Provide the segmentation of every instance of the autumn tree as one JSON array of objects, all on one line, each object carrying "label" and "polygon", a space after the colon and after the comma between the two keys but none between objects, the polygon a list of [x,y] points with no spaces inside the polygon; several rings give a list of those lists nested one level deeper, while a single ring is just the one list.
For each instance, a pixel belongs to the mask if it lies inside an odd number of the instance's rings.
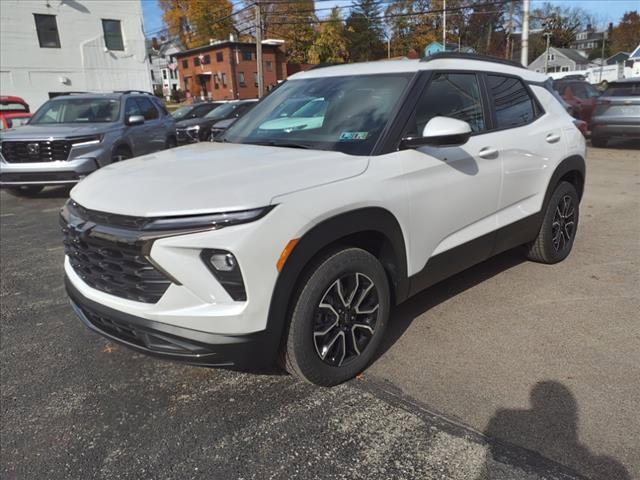
[{"label": "autumn tree", "polygon": [[159,0],[159,4],[163,12],[163,19],[171,36],[177,37],[185,48],[193,48],[206,43],[211,39],[226,39],[233,30],[233,19],[229,16],[232,12],[232,3],[228,0]]},{"label": "autumn tree", "polygon": [[311,63],[344,63],[348,58],[348,51],[347,40],[345,34],[345,27],[339,9],[334,7],[327,19],[322,21],[318,28],[315,40],[309,51],[309,59]]},{"label": "autumn tree", "polygon": [[309,51],[313,43],[315,33],[314,26],[317,19],[315,13],[315,0],[291,0],[287,2],[275,1],[271,2],[265,1],[260,2],[263,36],[265,38],[276,38],[285,40],[285,46],[287,58],[290,63],[307,63]]},{"label": "autumn tree", "polygon": [[350,60],[354,62],[375,60],[383,57],[385,53],[382,24],[380,18],[382,14],[379,4],[376,0],[359,0],[352,9],[346,21],[346,35],[348,46]]},{"label": "autumn tree", "polygon": [[629,11],[624,14],[622,19],[619,24],[612,29],[611,33],[610,44],[612,53],[623,52],[632,52],[640,43],[640,16],[637,11]]}]

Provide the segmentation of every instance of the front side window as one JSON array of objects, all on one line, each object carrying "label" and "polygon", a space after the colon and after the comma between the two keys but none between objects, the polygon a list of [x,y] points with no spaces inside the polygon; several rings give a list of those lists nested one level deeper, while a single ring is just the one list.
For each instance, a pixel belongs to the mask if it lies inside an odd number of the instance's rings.
[{"label": "front side window", "polygon": [[120,102],[118,99],[100,98],[68,98],[53,100],[46,102],[33,116],[29,124],[49,124],[72,123],[93,123],[114,122],[118,120],[120,109]]},{"label": "front side window", "polygon": [[458,119],[469,123],[473,132],[479,132],[486,129],[486,124],[482,106],[480,91],[476,75],[472,73],[436,73],[426,88],[419,100],[403,136],[421,136],[425,126],[433,117],[440,116]]},{"label": "front side window", "polygon": [[125,119],[131,117],[129,116],[138,115],[143,115],[142,111],[138,103],[134,98],[128,98],[125,103]]},{"label": "front side window", "polygon": [[35,23],[36,27],[39,44],[41,48],[61,48],[56,19],[56,15],[50,15],[34,14]]},{"label": "front side window", "polygon": [[390,119],[392,111],[401,98],[414,73],[409,73],[366,75],[288,80],[257,104],[228,130],[224,137],[226,141],[237,143],[274,145],[337,151],[355,155],[369,155]]},{"label": "front side window", "polygon": [[496,115],[497,129],[512,128],[527,124],[534,120],[535,116],[534,102],[521,80],[515,78],[496,75],[487,75],[488,86],[493,98],[493,102]]},{"label": "front side window", "polygon": [[145,120],[151,120],[156,119],[160,116],[157,110],[149,99],[139,97],[135,99],[139,106],[141,111],[145,118]]},{"label": "front side window", "polygon": [[120,51],[124,51],[124,45],[121,28],[121,22],[118,20],[111,20],[103,19],[102,22],[104,36],[106,48],[109,50]]}]

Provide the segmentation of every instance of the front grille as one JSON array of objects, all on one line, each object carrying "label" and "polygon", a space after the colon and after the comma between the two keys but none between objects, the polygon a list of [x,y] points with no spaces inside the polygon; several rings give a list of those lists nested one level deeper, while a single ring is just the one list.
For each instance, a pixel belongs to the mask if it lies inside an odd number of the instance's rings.
[{"label": "front grille", "polygon": [[144,243],[137,238],[135,231],[131,230],[127,232],[105,225],[96,225],[87,219],[78,216],[78,210],[73,210],[74,224],[62,221],[65,252],[74,270],[83,281],[93,288],[122,298],[145,303],[157,303],[172,282],[151,264],[142,251]]},{"label": "front grille", "polygon": [[2,155],[7,162],[12,163],[29,163],[40,162],[65,161],[68,159],[71,147],[71,142],[67,140],[47,140],[45,141],[4,141],[1,143]]}]

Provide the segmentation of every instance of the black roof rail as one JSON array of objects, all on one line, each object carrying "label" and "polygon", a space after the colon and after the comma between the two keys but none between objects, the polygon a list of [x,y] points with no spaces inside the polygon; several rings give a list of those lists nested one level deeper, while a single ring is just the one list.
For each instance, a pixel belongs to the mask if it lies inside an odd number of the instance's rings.
[{"label": "black roof rail", "polygon": [[421,62],[426,62],[439,59],[446,59],[475,60],[496,63],[521,68],[525,68],[522,64],[516,61],[473,53],[457,52],[440,52],[421,58]]},{"label": "black roof rail", "polygon": [[117,90],[112,93],[127,94],[144,94],[153,96],[152,92],[137,90]]},{"label": "black roof rail", "polygon": [[80,95],[91,94],[91,92],[72,91],[69,91],[65,92],[57,92],[50,98],[54,98],[58,96]]}]

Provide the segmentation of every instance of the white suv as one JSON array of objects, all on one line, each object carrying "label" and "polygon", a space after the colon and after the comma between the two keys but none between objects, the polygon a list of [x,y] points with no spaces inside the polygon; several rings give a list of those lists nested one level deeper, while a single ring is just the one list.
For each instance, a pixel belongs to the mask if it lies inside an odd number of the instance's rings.
[{"label": "white suv", "polygon": [[585,140],[541,75],[503,61],[468,55],[440,54],[421,61],[400,60],[327,67],[296,74],[269,95],[229,129],[219,142],[193,144],[102,168],[77,185],[61,215],[66,248],[66,286],[76,312],[88,328],[139,351],[169,359],[213,366],[254,368],[280,361],[292,373],[317,385],[332,385],[350,378],[367,367],[382,339],[392,306],[439,281],[506,249],[524,245],[527,258],[549,264],[563,260],[572,249],[578,222],[578,209],[585,181]]}]

